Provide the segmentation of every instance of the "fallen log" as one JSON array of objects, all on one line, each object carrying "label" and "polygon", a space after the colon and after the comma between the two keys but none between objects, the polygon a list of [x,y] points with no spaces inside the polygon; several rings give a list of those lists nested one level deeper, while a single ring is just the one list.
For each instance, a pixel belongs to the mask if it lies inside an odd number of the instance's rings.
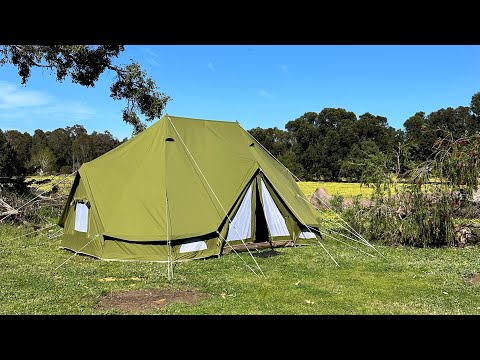
[{"label": "fallen log", "polygon": [[18,210],[14,208],[3,200],[3,199],[0,198],[0,207],[2,207],[7,210],[1,213],[0,212],[0,216],[8,216],[18,214],[19,212]]}]

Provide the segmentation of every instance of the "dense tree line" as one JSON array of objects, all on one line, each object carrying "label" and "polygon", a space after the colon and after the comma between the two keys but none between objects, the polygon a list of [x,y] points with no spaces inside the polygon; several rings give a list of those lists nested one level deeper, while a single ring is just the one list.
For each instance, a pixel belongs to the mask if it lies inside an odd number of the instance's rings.
[{"label": "dense tree line", "polygon": [[22,132],[15,130],[0,131],[0,176],[8,178],[17,177],[24,177],[30,175],[70,174],[78,169],[80,165],[97,157],[116,147],[123,142],[113,137],[111,133],[107,131],[101,133],[94,131],[90,135],[82,125],[75,125],[70,127],[56,129],[52,131],[35,130],[32,135],[27,132]]},{"label": "dense tree line", "polygon": [[285,125],[286,131],[276,127],[263,129],[259,127],[248,130],[262,145],[276,157],[294,174],[302,180],[349,181],[360,181],[365,169],[370,165],[386,166],[393,174],[400,176],[420,163],[427,160],[432,154],[434,144],[446,131],[451,133],[454,139],[480,132],[480,92],[473,95],[469,106],[450,107],[433,112],[427,116],[424,112],[418,112],[405,121],[401,130],[389,126],[386,117],[365,113],[357,117],[353,112],[340,108],[325,108],[320,113],[308,112],[296,119],[290,121]]},{"label": "dense tree line", "polygon": [[[450,107],[433,112],[427,115],[423,112],[418,112],[406,120],[402,130],[396,129],[389,125],[386,117],[375,115],[367,112],[357,117],[353,112],[340,108],[325,108],[320,113],[308,112],[296,119],[287,122],[284,130],[277,128],[252,128],[249,132],[293,173],[302,180],[349,181],[360,181],[365,170],[369,166],[376,165],[386,167],[398,177],[430,157],[435,143],[447,131],[457,138],[480,132],[480,92],[473,95],[469,106]],[[12,130],[0,131],[0,177],[22,177],[35,174],[68,174],[78,169],[80,165],[97,157],[114,148],[123,142],[115,138],[107,131],[101,133],[94,131],[90,135],[82,125],[73,126],[45,132],[39,128],[32,134]]]}]

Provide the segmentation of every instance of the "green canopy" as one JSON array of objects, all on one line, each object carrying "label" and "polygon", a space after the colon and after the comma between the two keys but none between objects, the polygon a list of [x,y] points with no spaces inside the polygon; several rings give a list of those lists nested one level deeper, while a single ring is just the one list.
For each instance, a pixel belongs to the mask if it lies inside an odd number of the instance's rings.
[{"label": "green canopy", "polygon": [[317,242],[319,220],[314,208],[306,199],[288,170],[261,146],[239,123],[176,117],[166,115],[145,130],[111,151],[81,166],[78,171],[59,223],[64,229],[61,247],[103,259],[120,260],[175,261],[203,258],[222,254],[226,248],[244,247],[248,244],[266,243],[271,246],[308,244]]}]

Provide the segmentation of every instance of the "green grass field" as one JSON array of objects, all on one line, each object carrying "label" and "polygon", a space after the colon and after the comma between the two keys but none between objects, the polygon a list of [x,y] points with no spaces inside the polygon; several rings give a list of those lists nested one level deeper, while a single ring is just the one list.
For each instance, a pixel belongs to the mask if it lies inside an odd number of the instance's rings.
[{"label": "green grass field", "polygon": [[[480,271],[480,247],[433,249],[394,247],[377,247],[386,257],[367,255],[333,240],[324,240],[323,244],[340,266],[336,265],[320,246],[277,249],[279,255],[266,258],[254,257],[265,276],[257,276],[245,266],[243,260],[259,272],[249,253],[232,254],[212,259],[191,261],[176,265],[173,280],[168,281],[166,264],[160,263],[103,261],[84,256],[75,256],[70,252],[59,249],[59,238],[48,239],[47,233],[16,238],[26,233],[24,229],[1,226],[0,234],[0,314],[239,314],[480,314],[480,285],[470,279]],[[99,309],[99,304],[105,296],[127,291],[141,290],[198,291],[206,296],[194,304],[175,302],[163,307],[132,312],[120,309]],[[56,233],[54,227],[49,234]]]}]

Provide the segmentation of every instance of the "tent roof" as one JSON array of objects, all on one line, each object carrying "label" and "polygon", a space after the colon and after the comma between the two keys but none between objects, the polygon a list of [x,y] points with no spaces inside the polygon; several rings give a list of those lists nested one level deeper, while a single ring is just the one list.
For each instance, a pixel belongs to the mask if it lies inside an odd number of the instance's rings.
[{"label": "tent roof", "polygon": [[141,241],[184,238],[207,234],[217,230],[254,174],[260,168],[300,222],[318,226],[318,221],[312,206],[308,203],[290,173],[269,154],[262,147],[257,141],[236,122],[186,118],[164,115],[161,119],[142,132],[116,148],[81,166],[79,174],[86,187],[89,199],[95,206],[105,234],[121,239]]}]

